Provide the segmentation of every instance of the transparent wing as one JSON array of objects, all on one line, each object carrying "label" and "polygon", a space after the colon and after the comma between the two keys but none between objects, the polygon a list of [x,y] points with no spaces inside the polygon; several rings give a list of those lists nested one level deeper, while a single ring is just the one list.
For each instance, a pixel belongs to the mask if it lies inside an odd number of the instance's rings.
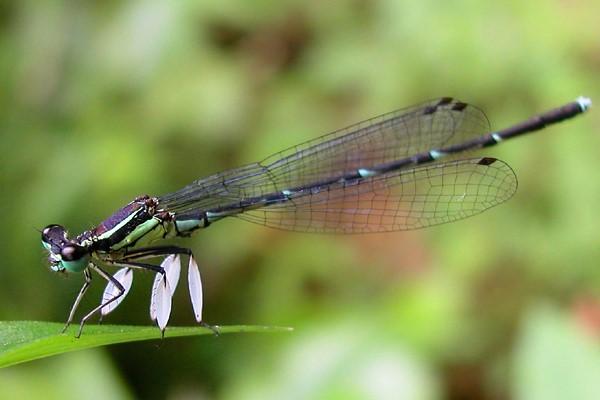
[{"label": "transparent wing", "polygon": [[358,169],[393,161],[426,151],[459,143],[489,131],[489,123],[484,113],[475,107],[450,98],[442,98],[373,118],[272,155],[261,162],[213,175],[195,182],[178,191],[158,198],[163,209],[181,213],[214,209],[247,199],[259,197],[289,188],[306,186],[313,182],[349,173]]},{"label": "transparent wing", "polygon": [[236,216],[244,220],[280,229],[307,232],[342,233],[360,233],[381,232],[416,229],[459,220],[479,213],[509,199],[517,189],[517,179],[511,168],[503,162],[494,158],[479,158],[477,159],[453,160],[442,163],[425,165],[353,182],[337,183],[324,190],[267,207],[247,211]]}]

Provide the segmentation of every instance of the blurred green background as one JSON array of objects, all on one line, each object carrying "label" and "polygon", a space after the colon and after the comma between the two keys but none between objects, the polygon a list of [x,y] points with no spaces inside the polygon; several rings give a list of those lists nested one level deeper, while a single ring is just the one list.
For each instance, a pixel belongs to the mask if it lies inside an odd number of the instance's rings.
[{"label": "blurred green background", "polygon": [[[64,321],[83,278],[76,275],[65,278],[49,272],[37,230],[53,222],[65,225],[74,234],[90,228],[137,195],[171,192],[199,177],[261,159],[274,152],[366,118],[435,97],[452,96],[481,107],[498,129],[586,94],[600,104],[600,1],[366,1],[227,1],[119,2],[0,1],[0,207],[1,211],[0,318]],[[293,334],[205,337],[121,345],[69,354],[0,371],[0,398],[342,399],[600,399],[600,178],[600,116],[595,108],[585,116],[482,152],[507,161],[519,175],[520,189],[510,202],[471,219],[420,231],[345,237],[287,233],[233,220],[219,222],[184,243],[194,250],[204,276],[206,321],[221,324],[243,323],[295,326]],[[148,307],[152,275],[139,273],[127,299],[107,321],[111,323],[149,324]],[[171,325],[191,325],[194,319],[184,288],[176,296]],[[96,306],[104,286],[97,278],[82,308]]]}]

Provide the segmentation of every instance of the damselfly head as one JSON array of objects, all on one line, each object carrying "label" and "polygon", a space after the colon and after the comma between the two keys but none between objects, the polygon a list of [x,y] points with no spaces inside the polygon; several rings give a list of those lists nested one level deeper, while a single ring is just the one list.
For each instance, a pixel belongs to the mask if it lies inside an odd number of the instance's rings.
[{"label": "damselfly head", "polygon": [[48,226],[42,230],[42,243],[50,255],[48,258],[52,270],[58,272],[67,270],[73,272],[79,272],[86,268],[89,258],[89,253],[86,248],[68,239],[67,233],[63,226],[53,224]]}]

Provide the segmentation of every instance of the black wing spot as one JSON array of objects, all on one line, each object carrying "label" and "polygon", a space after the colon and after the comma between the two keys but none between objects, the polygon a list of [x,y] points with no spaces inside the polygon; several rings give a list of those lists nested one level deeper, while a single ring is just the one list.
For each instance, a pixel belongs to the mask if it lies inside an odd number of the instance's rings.
[{"label": "black wing spot", "polygon": [[490,165],[497,161],[497,159],[492,157],[483,157],[485,158],[481,158],[477,163],[479,165],[489,166]]},{"label": "black wing spot", "polygon": [[452,110],[457,111],[462,111],[467,107],[467,103],[460,102],[456,102],[452,107]]},{"label": "black wing spot", "polygon": [[451,97],[444,97],[440,99],[440,100],[437,104],[437,106],[447,105],[453,101],[453,98]]}]

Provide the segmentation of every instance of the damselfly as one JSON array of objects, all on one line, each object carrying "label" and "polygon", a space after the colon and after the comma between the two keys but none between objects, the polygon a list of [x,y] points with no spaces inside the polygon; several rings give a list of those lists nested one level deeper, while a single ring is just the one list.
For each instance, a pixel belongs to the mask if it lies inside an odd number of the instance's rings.
[{"label": "damselfly", "polygon": [[[85,281],[70,311],[65,329],[69,326],[95,272],[108,282],[101,303],[82,318],[77,336],[81,334],[84,325],[96,312],[106,316],[118,306],[131,287],[134,269],[146,269],[156,273],[151,295],[150,316],[164,333],[171,311],[171,300],[179,278],[181,256],[188,256],[188,284],[196,320],[202,324],[202,286],[198,267],[190,249],[174,246],[141,246],[142,240],[189,236],[196,231],[226,217],[234,217],[271,227],[294,231],[334,233],[361,233],[411,230],[454,221],[474,215],[509,199],[517,189],[517,179],[512,169],[502,161],[492,157],[458,158],[459,153],[494,145],[505,140],[575,116],[586,111],[591,105],[591,99],[580,97],[575,101],[503,130],[490,132],[488,119],[478,108],[451,98],[441,98],[365,121],[275,154],[259,162],[216,174],[196,181],[176,192],[156,197],[145,195],[138,197],[96,227],[71,239],[61,225],[48,225],[42,232],[42,242],[49,254],[49,262],[54,271],[83,272]],[[122,267],[113,276],[100,265]],[[164,258],[159,266],[145,261]]]}]

